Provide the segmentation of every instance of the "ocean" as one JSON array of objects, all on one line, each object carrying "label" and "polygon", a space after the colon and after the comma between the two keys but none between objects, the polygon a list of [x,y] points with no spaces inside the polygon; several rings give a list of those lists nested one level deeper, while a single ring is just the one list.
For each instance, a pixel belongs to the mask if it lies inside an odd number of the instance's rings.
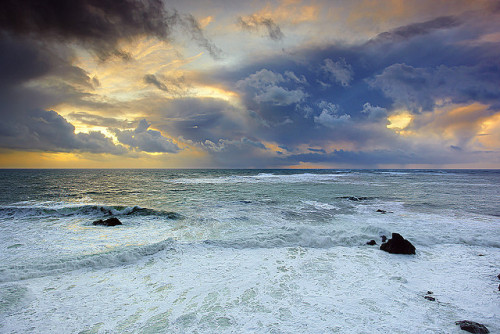
[{"label": "ocean", "polygon": [[[484,324],[493,334],[500,332],[500,170],[269,170],[0,170],[0,333],[463,333],[454,321],[469,320]],[[379,249],[383,235],[391,238],[391,233],[399,233],[416,247],[416,255],[390,254]],[[123,224],[115,227],[93,226],[92,221],[117,217]],[[366,245],[373,239],[378,245]]]}]

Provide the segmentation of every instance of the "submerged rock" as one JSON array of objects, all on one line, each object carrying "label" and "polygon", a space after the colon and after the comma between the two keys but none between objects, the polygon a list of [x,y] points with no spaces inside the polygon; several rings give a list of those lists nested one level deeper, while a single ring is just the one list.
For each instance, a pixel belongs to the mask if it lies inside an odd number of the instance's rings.
[{"label": "submerged rock", "polygon": [[484,325],[474,322],[465,320],[463,321],[458,321],[457,320],[456,325],[460,325],[460,328],[471,333],[484,334],[489,333],[489,331]]},{"label": "submerged rock", "polygon": [[415,247],[407,240],[403,238],[400,234],[396,233],[392,233],[392,238],[385,243],[380,246],[380,249],[390,253],[397,254],[415,254]]},{"label": "submerged rock", "polygon": [[430,301],[435,301],[436,299],[434,297],[430,296],[424,296],[424,298]]},{"label": "submerged rock", "polygon": [[377,208],[376,212],[384,214],[388,213],[387,212],[386,210],[378,209]]},{"label": "submerged rock", "polygon": [[366,243],[368,245],[376,245],[377,244],[375,240],[371,240]]},{"label": "submerged rock", "polygon": [[382,235],[381,238],[383,243],[386,242],[387,238],[385,235]]},{"label": "submerged rock", "polygon": [[98,220],[93,222],[92,224],[94,225],[111,226],[122,225],[122,223],[117,218],[113,217],[102,221],[104,220]]}]

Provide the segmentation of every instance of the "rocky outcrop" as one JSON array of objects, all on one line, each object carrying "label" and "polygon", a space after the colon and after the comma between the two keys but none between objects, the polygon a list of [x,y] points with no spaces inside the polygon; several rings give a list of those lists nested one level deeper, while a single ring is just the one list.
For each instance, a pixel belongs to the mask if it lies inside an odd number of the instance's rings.
[{"label": "rocky outcrop", "polygon": [[377,244],[375,240],[371,240],[366,243],[368,245],[376,245]]},{"label": "rocky outcrop", "polygon": [[110,226],[122,225],[122,223],[117,218],[113,217],[105,220],[99,220],[95,221],[92,223],[93,225]]},{"label": "rocky outcrop", "polygon": [[464,320],[462,321],[458,321],[457,320],[456,325],[460,325],[460,328],[471,333],[484,334],[489,333],[489,330],[483,325],[475,322]]},{"label": "rocky outcrop", "polygon": [[396,233],[392,233],[392,238],[385,243],[380,246],[380,249],[390,253],[397,254],[409,254],[407,255],[415,254],[415,247],[407,240],[403,238],[400,234]]}]

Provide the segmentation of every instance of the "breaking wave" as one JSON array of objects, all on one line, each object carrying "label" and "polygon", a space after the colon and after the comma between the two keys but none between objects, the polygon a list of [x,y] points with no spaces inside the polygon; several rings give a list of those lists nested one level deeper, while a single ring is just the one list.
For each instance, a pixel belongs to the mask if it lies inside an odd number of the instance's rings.
[{"label": "breaking wave", "polygon": [[136,246],[113,250],[105,253],[86,255],[68,259],[59,259],[53,262],[23,265],[13,265],[0,267],[0,283],[22,280],[32,278],[48,276],[85,268],[97,269],[110,268],[133,263],[144,257],[150,256],[165,250],[174,250],[174,240],[170,238],[160,242],[148,245],[140,246]]},{"label": "breaking wave", "polygon": [[315,174],[311,173],[293,174],[286,174],[260,173],[260,174],[247,176],[243,175],[236,175],[207,178],[181,178],[173,180],[166,180],[166,182],[184,184],[215,184],[238,183],[314,183],[336,182],[341,177],[348,174]]},{"label": "breaking wave", "polygon": [[40,217],[60,217],[83,216],[101,217],[110,216],[123,216],[127,215],[144,216],[157,216],[166,217],[172,219],[176,219],[181,218],[181,215],[175,212],[161,211],[147,208],[143,208],[139,206],[115,206],[97,205],[51,206],[21,206],[14,205],[10,206],[4,206],[0,207],[0,217],[9,217],[18,218],[35,216]]}]

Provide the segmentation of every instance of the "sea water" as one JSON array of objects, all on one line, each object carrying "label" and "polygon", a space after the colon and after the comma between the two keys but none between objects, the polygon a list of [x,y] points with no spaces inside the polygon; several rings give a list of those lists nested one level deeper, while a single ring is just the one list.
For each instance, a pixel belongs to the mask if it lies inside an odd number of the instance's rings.
[{"label": "sea water", "polygon": [[[0,170],[0,333],[461,333],[455,321],[470,320],[485,324],[492,333],[500,333],[500,212],[500,170],[76,170]],[[379,249],[382,236],[390,237],[393,232],[399,233],[416,247],[416,255],[389,254]],[[92,221],[116,216],[123,224],[115,227],[93,226]],[[378,243],[375,247],[365,244],[372,239]]]}]

